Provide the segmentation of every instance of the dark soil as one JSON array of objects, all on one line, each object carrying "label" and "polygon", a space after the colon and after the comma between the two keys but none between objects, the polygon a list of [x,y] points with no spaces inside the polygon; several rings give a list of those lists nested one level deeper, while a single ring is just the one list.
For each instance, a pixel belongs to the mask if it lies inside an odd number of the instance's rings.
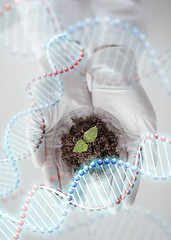
[{"label": "dark soil", "polygon": [[[61,141],[62,145],[61,149],[62,153],[62,158],[69,167],[75,171],[82,165],[86,163],[87,165],[92,159],[97,158],[103,158],[112,156],[113,157],[119,157],[119,155],[116,150],[116,147],[118,143],[118,140],[114,132],[108,130],[106,123],[94,115],[90,116],[85,118],[87,119],[79,118],[72,118],[73,122],[75,123],[71,128],[69,132],[62,137]],[[95,126],[98,128],[98,133],[96,138],[94,142],[88,143],[88,150],[85,152],[73,152],[75,145],[78,140],[83,139],[83,136],[85,132]]]}]

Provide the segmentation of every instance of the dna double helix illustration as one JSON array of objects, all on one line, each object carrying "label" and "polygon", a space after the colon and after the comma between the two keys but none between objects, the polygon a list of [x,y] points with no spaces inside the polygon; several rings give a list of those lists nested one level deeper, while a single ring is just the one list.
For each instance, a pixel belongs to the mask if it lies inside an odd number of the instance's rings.
[{"label": "dna double helix illustration", "polygon": [[[134,55],[134,61],[136,62],[139,74],[137,76],[137,71],[133,76],[130,70],[125,68],[127,67],[126,63],[130,58],[130,52],[128,51],[125,55],[124,62],[120,62],[121,66],[120,67],[121,71],[124,73],[122,77],[127,84],[135,82],[139,80],[147,79],[155,74],[160,79],[161,83],[165,86],[166,91],[170,96],[170,91],[171,87],[170,82],[170,72],[169,68],[170,64],[170,48],[162,55],[159,57],[152,47],[145,35],[141,31],[130,24],[126,22],[119,19],[112,19],[108,18],[103,18],[87,19],[83,22],[79,22],[76,26],[69,27],[66,31],[73,39],[89,49],[89,55],[91,55],[94,48],[99,46],[103,44],[106,40],[105,36],[108,36],[107,44],[112,46],[113,45],[125,46],[127,50],[133,51]],[[114,66],[119,57],[117,52],[116,55],[109,59],[110,63]],[[104,64],[108,56],[104,56]],[[124,83],[117,82],[120,85]],[[113,79],[113,84],[116,83]]]},{"label": "dna double helix illustration", "polygon": [[[130,195],[133,190],[137,180],[137,168],[133,167],[127,162],[124,164],[122,160],[110,159],[100,160],[96,162],[92,162],[89,166],[85,166],[84,169],[80,170],[73,180],[71,186],[68,191],[68,194],[64,194],[52,188],[45,186],[41,186],[35,185],[32,190],[28,192],[28,196],[25,200],[25,204],[22,208],[22,212],[20,214],[20,220],[14,221],[3,213],[1,213],[1,233],[4,239],[18,239],[24,224],[26,224],[27,228],[31,228],[33,231],[42,233],[46,232],[50,232],[60,228],[60,226],[64,221],[70,207],[77,207],[81,209],[93,211],[94,210],[111,211],[115,208]],[[111,177],[105,168],[107,168],[111,173],[114,183],[112,187],[111,183]],[[117,174],[114,174],[116,170]],[[5,232],[2,230],[5,229]]]},{"label": "dna double helix illustration", "polygon": [[[158,58],[143,35],[134,27],[117,19],[111,20],[108,18],[102,19],[97,18],[85,20],[83,23],[78,23],[75,27],[71,27],[56,36],[56,31],[47,35],[52,37],[47,45],[47,57],[51,71],[32,78],[26,85],[26,90],[29,98],[30,108],[19,113],[13,118],[7,126],[4,137],[4,144],[6,156],[0,159],[0,197],[10,195],[19,186],[20,180],[17,165],[17,161],[26,159],[30,157],[41,148],[41,144],[45,141],[46,133],[46,123],[43,114],[44,111],[53,107],[60,102],[64,94],[63,81],[62,76],[71,71],[79,71],[83,73],[89,72],[89,69],[84,68],[84,61],[91,52],[94,47],[88,39],[90,35],[95,39],[101,29],[103,29],[104,36],[99,39],[99,44],[102,42],[106,32],[110,31],[114,28],[117,34],[111,36],[111,43],[121,42],[124,46],[125,39],[129,39],[127,46],[130,50],[135,46],[135,57],[141,70],[139,74],[142,78],[148,77],[156,72],[165,85],[170,84],[168,76],[163,72],[163,66],[168,69],[170,53],[168,51],[166,56]],[[79,169],[68,187],[68,192],[64,193],[49,186],[43,185],[35,185],[28,193],[18,219],[14,219],[2,211],[0,211],[0,239],[6,240],[19,238],[25,228],[41,233],[50,233],[59,229],[65,222],[72,209],[86,210],[87,215],[95,211],[98,217],[95,221],[101,221],[99,213],[107,217],[110,215],[104,213],[112,213],[117,212],[132,195],[141,175],[146,175],[155,179],[169,179],[171,175],[171,139],[157,134],[152,135],[147,134],[144,138],[140,139],[140,143],[135,151],[135,158],[130,162],[114,158],[95,159],[89,164]],[[150,214],[137,211],[138,218],[143,218],[144,224],[140,225],[138,230],[134,236],[134,239],[140,239],[149,221],[155,225],[146,234],[144,239],[151,239],[154,229],[161,230],[159,239],[165,238],[170,240],[170,233],[167,226],[161,223],[159,219],[151,216]],[[131,212],[125,217],[120,216],[114,219],[121,222],[120,230],[116,231],[116,237],[121,236],[123,227],[126,230],[125,236],[131,236],[130,230],[135,229],[135,224],[131,221],[135,214]],[[12,20],[16,13],[12,17],[1,11],[0,16],[6,16],[0,26],[6,26],[2,34],[5,41],[5,46],[9,45],[9,39],[8,30]],[[123,78],[127,85],[139,80],[139,76],[132,76],[129,72]],[[33,121],[38,123],[34,132],[28,131],[28,126],[32,125]],[[27,11],[27,1],[14,2],[18,8],[21,4],[25,4],[25,11]],[[13,5],[4,5],[4,11],[11,11],[14,6]],[[27,55],[26,51],[27,47],[23,43],[22,56]],[[120,67],[124,73],[127,71],[125,61]],[[28,50],[34,53],[37,45],[33,44],[32,48]],[[16,52],[17,47],[14,40],[12,52]],[[49,16],[47,11],[45,15],[45,20],[49,23]],[[90,228],[90,234],[93,240],[94,230]],[[156,230],[155,233],[156,239],[159,234]],[[35,35],[34,44],[38,40]],[[48,0],[43,2],[48,5]],[[35,13],[35,18],[40,22]],[[94,239],[100,238],[99,230],[98,237]],[[127,226],[128,221],[131,226]],[[116,36],[117,40],[112,38]],[[106,228],[105,222],[103,227]],[[129,53],[127,57],[129,60]]]},{"label": "dna double helix illustration", "polygon": [[170,145],[171,143],[171,139],[168,139],[164,136],[159,136],[159,134],[156,134],[152,135],[148,134],[144,137],[146,138],[141,139],[141,142],[138,148],[136,159],[136,165],[138,165],[139,170],[138,170],[141,174],[145,174],[146,176],[151,177],[155,179],[162,179],[164,180],[171,177],[171,161],[170,163],[171,149]]},{"label": "dna double helix illustration", "polygon": [[1,181],[0,188],[0,195],[1,197],[9,194],[15,190],[18,187],[20,179],[19,174],[19,172],[15,162],[11,160],[7,157],[3,159],[0,159],[1,160],[0,167],[0,183]]}]

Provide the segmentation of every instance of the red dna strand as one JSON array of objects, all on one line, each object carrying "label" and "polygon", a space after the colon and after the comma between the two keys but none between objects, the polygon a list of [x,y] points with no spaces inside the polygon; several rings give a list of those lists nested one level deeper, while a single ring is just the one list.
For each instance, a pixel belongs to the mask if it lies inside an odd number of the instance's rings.
[{"label": "red dna strand", "polygon": [[[68,218],[66,222],[64,227],[58,229],[58,235],[62,235],[63,237],[70,232],[76,231],[80,228],[85,229],[85,232],[87,232],[86,227],[89,222],[95,222],[98,216],[96,216],[92,215],[92,212],[86,212],[86,213],[80,209],[73,206],[72,209],[70,206],[69,213],[70,213],[67,218]],[[28,190],[33,188],[28,187],[19,187],[18,191],[12,192],[11,195],[5,196],[1,198],[1,202],[2,201],[4,206],[6,205],[8,201],[16,201],[16,199],[19,200],[19,198],[23,196],[26,192],[30,192]],[[34,226],[33,228],[31,225],[26,223],[23,226],[25,231],[26,230],[27,230],[35,232],[39,232],[39,229]],[[1,212],[2,215],[8,216],[8,219],[10,219],[15,223],[17,224],[19,221],[15,218],[8,215],[10,214],[3,213]],[[61,196],[61,199],[64,198],[62,199],[66,198],[66,195],[62,193],[58,190],[54,190],[53,188],[53,190],[57,195]],[[52,188],[50,187],[44,186],[42,185],[41,187],[49,192],[51,192]],[[6,228],[4,226],[3,228],[6,232]],[[53,208],[53,203],[52,206]]]},{"label": "red dna strand", "polygon": [[54,69],[56,74],[61,74],[75,68],[82,60],[82,59],[85,55],[84,50],[84,48],[82,47],[69,37],[67,34],[63,33],[63,34],[58,35],[51,39],[48,44],[47,49],[47,56],[50,66]]},{"label": "red dna strand", "polygon": [[[96,220],[97,222],[98,216],[92,216],[92,212],[90,213],[86,213],[82,211],[78,211],[78,208],[72,208],[72,211],[70,211],[70,215],[68,216],[69,220],[65,222],[65,226],[61,229],[57,229],[59,230],[55,232],[58,237],[63,237],[65,240],[66,235],[74,233],[78,233],[76,232],[79,231],[80,227],[87,235],[87,224],[92,223],[90,224],[95,223]],[[1,228],[2,226],[2,232],[0,229],[0,236],[5,238],[6,239],[5,235],[10,237],[13,234],[14,234],[14,235],[20,233],[22,231],[21,228],[24,228],[23,230],[26,231],[40,232],[39,231],[39,229],[34,228],[32,229],[30,225],[26,224],[22,225],[24,226],[22,227],[21,226],[22,221],[18,221],[16,218],[12,217],[8,214],[1,211],[0,212],[1,217],[0,224]],[[16,228],[16,233],[15,233],[15,229],[14,231],[11,235],[11,229],[12,230]],[[19,227],[17,227],[17,223],[18,224],[20,223]],[[41,234],[43,233],[42,231]],[[8,228],[9,226],[9,230]]]},{"label": "red dna strand", "polygon": [[52,107],[60,101],[63,95],[63,84],[60,78],[58,77],[56,72],[52,73],[52,72],[47,73],[49,74],[45,73],[42,76],[40,75],[31,79],[31,81],[27,82],[26,89],[30,101],[28,102],[31,103],[31,106],[34,110],[35,108],[37,109],[44,110],[44,109]]},{"label": "red dna strand", "polygon": [[6,206],[6,203],[7,205],[10,201],[18,199],[16,200],[18,200],[27,193],[28,190],[31,189],[32,186],[22,186],[20,182],[20,186],[19,184],[18,188],[14,189],[11,191],[10,192],[8,195],[5,195],[1,196],[0,201],[1,201],[3,206]]},{"label": "red dna strand", "polygon": [[32,190],[28,192],[28,196],[25,200],[25,204],[22,208],[22,211],[20,215],[20,219],[16,222],[16,221],[12,222],[2,213],[2,218],[0,224],[1,225],[0,232],[0,239],[18,239],[21,232],[24,224],[29,228],[30,228],[34,231],[38,231],[42,233],[47,232],[51,232],[55,230],[55,229],[59,229],[60,226],[63,222],[68,210],[69,206],[66,199],[66,195],[61,193],[54,189],[50,188],[46,188],[42,186],[35,185]]},{"label": "red dna strand", "polygon": [[140,144],[139,144],[136,156],[136,163],[134,164],[138,165],[138,171],[142,174],[155,179],[160,179],[164,180],[170,178],[171,176],[171,139],[164,136],[160,136],[159,134],[155,134],[151,135],[150,134],[146,134],[146,135],[143,139],[142,137]]},{"label": "red dna strand", "polygon": [[[4,213],[1,211],[0,212],[0,239],[9,240],[13,239],[13,237],[13,236],[16,231],[20,231],[21,230],[17,227],[17,223],[13,219],[8,216],[8,214]],[[15,238],[14,239],[18,239],[16,238]]]}]

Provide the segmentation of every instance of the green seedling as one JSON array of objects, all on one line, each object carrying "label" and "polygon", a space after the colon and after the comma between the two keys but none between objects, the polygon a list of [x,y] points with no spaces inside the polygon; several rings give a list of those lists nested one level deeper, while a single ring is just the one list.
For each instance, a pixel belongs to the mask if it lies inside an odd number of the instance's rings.
[{"label": "green seedling", "polygon": [[74,152],[83,152],[87,151],[88,147],[88,143],[89,143],[93,142],[96,138],[97,136],[98,130],[96,126],[93,127],[89,129],[89,130],[85,132],[83,136],[83,141],[82,139],[77,141],[77,142],[73,151]]}]

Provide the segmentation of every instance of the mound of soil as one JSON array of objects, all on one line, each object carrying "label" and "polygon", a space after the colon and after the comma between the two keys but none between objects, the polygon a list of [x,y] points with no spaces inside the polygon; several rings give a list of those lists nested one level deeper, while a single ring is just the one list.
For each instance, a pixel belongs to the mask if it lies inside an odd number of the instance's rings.
[{"label": "mound of soil", "polygon": [[[114,132],[110,131],[107,127],[105,122],[99,118],[94,115],[90,116],[87,116],[85,119],[81,118],[72,118],[74,124],[70,129],[69,133],[63,135],[61,139],[62,147],[61,145],[62,156],[62,160],[70,167],[75,171],[84,164],[88,164],[92,159],[97,158],[101,158],[110,157],[110,156],[118,158],[119,154],[117,153],[116,148],[118,144],[118,140]],[[98,132],[96,139],[92,142],[88,144],[88,150],[84,152],[73,152],[75,146],[78,140],[83,139],[83,136],[85,132],[96,125]]]}]

